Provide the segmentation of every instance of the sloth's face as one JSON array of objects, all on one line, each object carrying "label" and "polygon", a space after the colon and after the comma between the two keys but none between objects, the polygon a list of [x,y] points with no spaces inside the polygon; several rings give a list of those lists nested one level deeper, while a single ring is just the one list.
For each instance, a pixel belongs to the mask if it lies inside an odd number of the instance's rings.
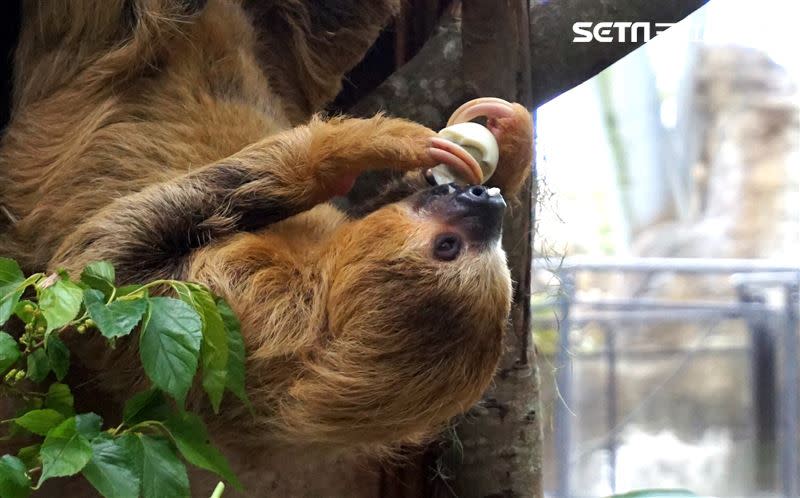
[{"label": "sloth's face", "polygon": [[[336,245],[339,252],[333,278],[331,297],[335,305],[329,308],[331,323],[342,323],[354,316],[343,311],[338,304],[369,299],[373,309],[401,310],[406,321],[420,321],[432,327],[443,317],[448,325],[442,324],[443,332],[454,327],[465,317],[465,328],[479,328],[488,320],[494,320],[508,310],[510,297],[510,278],[501,244],[502,222],[506,204],[498,189],[488,189],[482,186],[463,187],[452,184],[436,186],[419,192],[400,202],[386,206],[351,224]],[[358,314],[351,306],[340,306]]]},{"label": "sloth's face", "polygon": [[[422,433],[470,407],[491,381],[501,350],[501,339],[507,322],[511,299],[511,281],[500,239],[502,216],[506,204],[500,195],[480,187],[440,186],[423,191],[395,204],[388,205],[348,225],[335,242],[336,253],[326,306],[327,321],[331,336],[318,360],[318,372],[328,372],[326,382],[335,376],[352,396],[340,399],[359,420],[396,419],[395,411],[408,411],[410,399],[418,412],[396,428],[399,434]],[[348,375],[369,376],[369,382],[356,382]]]}]

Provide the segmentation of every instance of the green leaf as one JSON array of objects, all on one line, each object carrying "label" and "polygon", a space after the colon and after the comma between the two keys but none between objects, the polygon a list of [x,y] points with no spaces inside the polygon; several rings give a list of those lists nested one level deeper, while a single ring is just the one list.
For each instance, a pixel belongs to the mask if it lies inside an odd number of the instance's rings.
[{"label": "green leaf", "polygon": [[43,315],[46,319],[48,332],[62,327],[77,317],[83,298],[83,290],[76,284],[67,280],[59,279],[56,282],[40,291],[39,305]]},{"label": "green leaf", "polygon": [[166,420],[170,413],[170,408],[162,392],[157,389],[149,389],[135,395],[126,402],[123,411],[123,419],[127,424],[132,425],[145,420],[154,420],[161,421]]},{"label": "green leaf", "polygon": [[26,472],[26,468],[24,464],[19,458],[9,455],[3,455],[0,459],[0,495],[4,498],[24,498],[30,495],[30,480]]},{"label": "green leaf", "polygon": [[140,355],[145,372],[155,385],[175,398],[182,407],[196,371],[202,335],[202,325],[200,317],[190,306],[180,300],[164,297],[156,297],[149,300],[150,305],[143,330],[140,336]]},{"label": "green leaf", "polygon": [[41,462],[39,456],[40,448],[41,444],[36,444],[34,445],[26,446],[20,449],[17,454],[20,460],[22,460],[26,467],[26,468],[31,469],[40,466]]},{"label": "green leaf", "polygon": [[50,366],[54,373],[58,381],[63,380],[68,371],[70,363],[70,351],[62,341],[54,335],[48,338],[46,342],[46,352]]},{"label": "green leaf", "polygon": [[115,276],[115,270],[111,263],[104,261],[94,262],[85,267],[79,280],[91,288],[99,290],[106,296],[110,296],[114,288]]},{"label": "green leaf", "polygon": [[88,462],[92,455],[92,449],[89,441],[77,431],[77,417],[71,417],[49,431],[41,447],[40,453],[42,462],[42,471],[38,485],[52,477],[60,477],[73,475],[79,472]]},{"label": "green leaf", "polygon": [[122,301],[118,300],[106,305],[104,295],[99,290],[89,289],[84,292],[85,305],[90,317],[96,324],[102,335],[108,338],[114,338],[128,335],[140,321],[147,309],[147,301],[143,298]]},{"label": "green leaf", "polygon": [[81,414],[75,416],[77,432],[88,440],[91,440],[100,433],[102,425],[102,418],[98,415],[92,412]]},{"label": "green leaf", "polygon": [[26,279],[25,278],[17,262],[8,258],[0,257],[0,286],[5,286],[13,284],[17,285]]},{"label": "green leaf", "polygon": [[227,337],[229,353],[226,387],[245,403],[249,404],[245,388],[245,349],[239,321],[233,310],[223,298],[217,298],[216,303],[227,332]]},{"label": "green leaf", "polygon": [[92,458],[82,471],[87,480],[106,498],[135,498],[139,496],[140,486],[140,473],[139,468],[133,460],[134,456],[130,452],[129,446],[106,435],[100,435],[91,441],[92,451]]},{"label": "green leaf", "polygon": [[213,472],[232,484],[238,489],[242,491],[242,485],[234,474],[225,458],[210,442],[206,428],[202,421],[196,414],[185,412],[170,417],[165,424],[170,431],[180,452],[186,460],[196,466]]},{"label": "green leaf", "polygon": [[44,406],[57,411],[66,417],[74,416],[74,398],[68,386],[60,383],[51,384],[45,397]]},{"label": "green leaf", "polygon": [[20,357],[21,353],[19,349],[17,341],[7,333],[0,331],[0,374],[2,374],[17,362]]},{"label": "green leaf", "polygon": [[16,261],[6,258],[0,258],[0,325],[6,322],[11,315],[17,302],[21,296],[24,290],[17,290],[20,285],[25,281],[25,277]]},{"label": "green leaf", "polygon": [[177,457],[175,451],[166,440],[136,433],[132,434],[120,441],[121,445],[125,447],[132,456],[131,460],[139,471],[142,497],[150,498],[180,498],[190,496],[188,477],[185,466]]},{"label": "green leaf", "polygon": [[15,423],[33,433],[44,436],[49,430],[63,422],[65,418],[61,413],[52,409],[39,409],[29,411],[15,419]]},{"label": "green leaf", "polygon": [[173,282],[173,286],[181,299],[188,304],[192,305],[199,314],[202,321],[202,342],[201,346],[202,384],[210,399],[214,412],[218,412],[226,385],[228,358],[229,354],[227,337],[225,326],[218,310],[212,294],[202,286],[195,284],[180,282]]},{"label": "green leaf", "polygon": [[51,369],[49,359],[43,348],[38,348],[28,355],[27,360],[27,377],[34,382],[41,382],[46,378]]}]

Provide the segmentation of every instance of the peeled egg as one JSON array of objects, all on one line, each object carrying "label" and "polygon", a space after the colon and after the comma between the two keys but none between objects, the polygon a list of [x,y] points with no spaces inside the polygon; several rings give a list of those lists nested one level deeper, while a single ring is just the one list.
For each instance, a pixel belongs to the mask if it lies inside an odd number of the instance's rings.
[{"label": "peeled egg", "polygon": [[[484,183],[494,172],[497,166],[499,158],[499,148],[495,137],[486,127],[474,122],[463,122],[448,126],[440,131],[439,136],[459,145],[478,161],[482,176],[479,183]],[[441,164],[431,169],[431,173],[437,184],[457,183],[468,184],[474,183],[471,179],[463,177],[462,173],[444,164]]]}]

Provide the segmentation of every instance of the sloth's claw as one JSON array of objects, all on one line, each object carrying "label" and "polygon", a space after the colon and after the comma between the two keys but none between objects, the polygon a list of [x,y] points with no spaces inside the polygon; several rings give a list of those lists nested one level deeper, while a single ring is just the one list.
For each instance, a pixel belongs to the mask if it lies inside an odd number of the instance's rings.
[{"label": "sloth's claw", "polygon": [[493,97],[484,97],[482,98],[474,99],[467,102],[454,111],[447,123],[448,126],[459,123],[470,121],[478,117],[486,117],[490,119],[508,118],[514,116],[514,109],[512,104],[502,99]]},{"label": "sloth's claw", "polygon": [[459,173],[459,176],[469,181],[470,184],[480,184],[482,181],[482,174],[480,166],[475,158],[460,146],[443,138],[435,137],[431,139],[431,147],[428,152],[434,160],[438,163],[446,165]]}]

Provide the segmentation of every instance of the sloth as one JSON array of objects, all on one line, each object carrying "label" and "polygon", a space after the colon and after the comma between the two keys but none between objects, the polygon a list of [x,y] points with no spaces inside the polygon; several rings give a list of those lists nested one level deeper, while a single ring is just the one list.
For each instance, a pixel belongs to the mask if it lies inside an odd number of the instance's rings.
[{"label": "sloth", "polygon": [[[512,201],[529,174],[532,150],[532,118],[522,106],[491,100],[466,105],[484,116],[500,147],[498,170],[485,185],[431,185],[428,170],[441,163],[460,169],[470,160],[463,150],[420,124],[379,114],[365,119],[316,115],[338,92],[344,73],[356,64],[399,5],[397,0],[265,0],[260,2],[151,0],[25,1],[15,67],[12,117],[0,144],[0,203],[15,220],[0,236],[0,254],[18,259],[27,271],[79,270],[91,261],[112,261],[120,284],[166,277],[201,282],[226,299],[240,318],[247,351],[246,384],[253,412],[226,398],[220,416],[208,417],[215,435],[233,427],[240,446],[265,444],[316,445],[379,455],[426,439],[476,402],[491,380],[500,355],[511,302],[511,281],[500,239],[505,200]],[[82,336],[69,344],[94,394],[76,395],[76,402],[109,416],[129,394],[147,385],[136,366],[136,340],[122,341],[111,351],[99,340]],[[381,192],[344,212],[329,201],[348,192],[359,174],[376,169],[394,170],[399,177]],[[189,402],[203,410],[198,392]]]}]

